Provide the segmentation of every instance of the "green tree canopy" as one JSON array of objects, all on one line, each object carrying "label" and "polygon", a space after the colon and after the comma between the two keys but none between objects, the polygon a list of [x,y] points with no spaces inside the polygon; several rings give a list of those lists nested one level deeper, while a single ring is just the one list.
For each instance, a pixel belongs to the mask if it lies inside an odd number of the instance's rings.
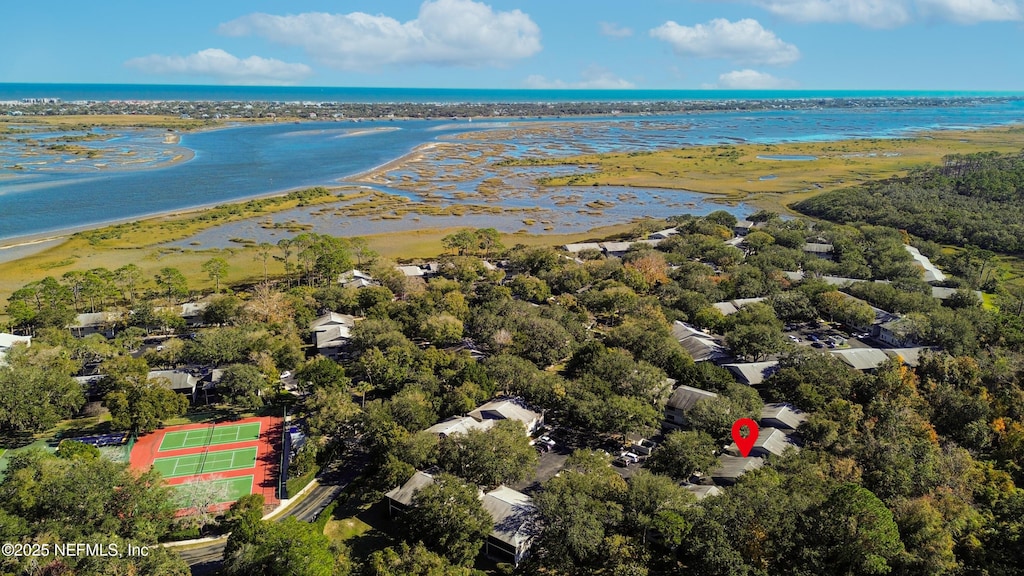
[{"label": "green tree canopy", "polygon": [[456,477],[449,474],[434,475],[434,482],[416,492],[412,499],[412,504],[403,518],[409,540],[421,541],[431,550],[447,558],[455,564],[469,565],[478,553],[486,536],[492,529],[492,518],[484,509],[478,497],[476,486],[468,484]]}]

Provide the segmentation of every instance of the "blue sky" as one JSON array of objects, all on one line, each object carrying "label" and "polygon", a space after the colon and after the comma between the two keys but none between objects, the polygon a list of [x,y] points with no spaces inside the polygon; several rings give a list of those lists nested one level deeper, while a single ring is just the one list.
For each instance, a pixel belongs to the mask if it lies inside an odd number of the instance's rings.
[{"label": "blue sky", "polygon": [[3,9],[5,25],[0,40],[0,82],[199,84],[474,88],[544,88],[733,89],[1024,90],[1024,0],[412,0],[292,0],[288,2],[217,0],[66,2],[8,2]]}]

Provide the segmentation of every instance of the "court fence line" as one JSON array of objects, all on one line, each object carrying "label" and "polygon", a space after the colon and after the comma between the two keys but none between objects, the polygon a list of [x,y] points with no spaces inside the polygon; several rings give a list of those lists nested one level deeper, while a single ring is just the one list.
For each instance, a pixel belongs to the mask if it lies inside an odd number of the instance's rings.
[{"label": "court fence line", "polygon": [[210,449],[212,443],[215,427],[216,429],[216,423],[212,423],[210,428],[208,437],[201,458],[199,465],[196,472],[196,475],[200,475],[203,473],[203,469],[205,465],[206,459]]}]

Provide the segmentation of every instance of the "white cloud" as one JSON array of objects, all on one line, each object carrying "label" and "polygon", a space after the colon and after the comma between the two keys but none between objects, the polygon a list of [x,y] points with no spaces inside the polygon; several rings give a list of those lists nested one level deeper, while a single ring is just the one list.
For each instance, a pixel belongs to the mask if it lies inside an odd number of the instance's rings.
[{"label": "white cloud", "polygon": [[893,28],[907,24],[918,18],[946,20],[961,24],[971,24],[988,21],[1016,21],[1024,18],[1024,1],[1020,0],[745,0],[787,19],[805,22],[849,22],[872,28]]},{"label": "white cloud", "polygon": [[784,42],[772,32],[763,28],[758,21],[751,19],[744,19],[734,22],[719,18],[704,24],[698,24],[694,26],[683,26],[671,20],[649,32],[652,37],[668,42],[677,54],[706,58],[722,58],[741,63],[779,65],[792,63],[800,58],[800,53],[796,46]]},{"label": "white cloud", "polygon": [[734,71],[719,75],[717,88],[730,89],[784,89],[796,87],[796,83],[790,80],[777,78],[769,74],[750,69]]},{"label": "white cloud", "polygon": [[752,0],[754,4],[758,5],[773,13],[792,20],[807,22],[850,22],[874,28],[886,28],[899,26],[908,22],[911,18],[907,0]]},{"label": "white cloud", "polygon": [[590,66],[581,73],[581,80],[577,82],[567,82],[557,79],[549,79],[541,75],[531,75],[524,80],[525,87],[536,89],[631,89],[635,87],[633,83],[618,77],[606,69],[599,66]]},{"label": "white cloud", "polygon": [[427,0],[421,5],[417,18],[403,23],[389,16],[354,12],[347,14],[310,13],[282,16],[258,13],[248,15],[221,25],[220,32],[233,36],[255,35],[283,45],[300,46],[311,56],[330,66],[345,70],[370,70],[385,65],[407,65],[428,64],[442,66],[471,66],[494,65],[531,56],[541,50],[540,29],[528,15],[518,10],[496,12],[488,5],[470,0]]},{"label": "white cloud", "polygon": [[972,24],[989,21],[1020,21],[1024,15],[1024,9],[1019,1],[1007,0],[918,0],[918,9],[925,17],[939,18],[961,24]]},{"label": "white cloud", "polygon": [[602,35],[614,38],[624,38],[632,36],[634,32],[630,27],[622,27],[615,23],[605,22],[599,22],[600,30]]},{"label": "white cloud", "polygon": [[175,56],[153,55],[128,60],[125,65],[151,74],[208,76],[222,82],[234,84],[291,84],[309,77],[313,71],[309,66],[301,63],[289,63],[278,60],[253,56],[241,59],[221,49],[211,48],[186,56]]}]

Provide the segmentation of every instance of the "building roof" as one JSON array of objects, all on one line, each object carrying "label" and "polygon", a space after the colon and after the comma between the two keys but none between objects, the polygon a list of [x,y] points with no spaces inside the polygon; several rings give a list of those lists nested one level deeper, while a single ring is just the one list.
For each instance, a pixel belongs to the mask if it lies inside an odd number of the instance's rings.
[{"label": "building roof", "polygon": [[469,412],[468,416],[478,421],[493,420],[516,420],[523,423],[528,432],[542,416],[540,413],[529,409],[523,401],[515,398],[503,398],[493,400],[484,404]]},{"label": "building roof", "polygon": [[582,251],[587,250],[593,250],[602,251],[601,245],[597,243],[575,243],[565,245],[565,249],[569,252],[573,254],[577,254]]},{"label": "building roof", "polygon": [[446,437],[455,434],[464,434],[471,430],[486,430],[493,426],[494,420],[488,420],[480,421],[468,416],[453,416],[428,428],[424,431],[441,436]]},{"label": "building roof", "polygon": [[342,273],[339,275],[338,282],[343,284],[351,281],[360,279],[365,280],[374,280],[370,274],[361,271],[357,269],[353,269]]},{"label": "building roof", "polygon": [[685,413],[694,407],[700,401],[719,397],[716,393],[691,387],[685,385],[681,385],[675,389],[666,403],[667,407],[675,409]]},{"label": "building roof", "polygon": [[[951,298],[958,292],[958,288],[931,286],[931,293],[932,297],[941,300],[945,300]],[[979,290],[971,291],[979,301],[983,301],[983,293]]]},{"label": "building roof", "polygon": [[344,325],[327,325],[322,327],[315,332],[316,345],[318,349],[327,348],[335,348],[345,345],[351,337],[351,327]]},{"label": "building roof", "polygon": [[694,336],[680,340],[680,344],[692,358],[696,362],[718,360],[731,357],[728,350],[714,339]]},{"label": "building roof", "polygon": [[889,360],[889,356],[880,349],[872,348],[856,348],[854,349],[832,350],[832,354],[854,369],[859,370],[872,370],[877,368]]},{"label": "building roof", "polygon": [[0,333],[0,349],[10,348],[16,344],[22,343],[31,346],[31,336],[23,336],[6,333]]},{"label": "building roof", "polygon": [[648,238],[657,239],[664,239],[670,236],[678,234],[678,230],[677,227],[673,227],[651,233]]},{"label": "building roof", "polygon": [[903,347],[899,348],[888,348],[883,350],[886,354],[895,359],[908,366],[916,368],[920,363],[920,356],[922,352],[933,350],[928,347]]},{"label": "building roof", "polygon": [[418,266],[412,265],[407,265],[403,266],[396,266],[397,271],[398,270],[407,277],[421,277],[425,275],[425,271]]},{"label": "building roof", "polygon": [[368,287],[374,285],[373,281],[362,278],[358,278],[353,280],[347,281],[341,285],[345,288],[351,288],[356,289]]},{"label": "building roof", "polygon": [[771,403],[763,406],[760,417],[760,426],[782,429],[796,430],[808,418],[807,414],[792,405],[784,403]]},{"label": "building roof", "polygon": [[119,319],[119,314],[112,312],[104,312],[82,313],[76,315],[75,322],[70,328],[89,328],[100,327],[114,323]]},{"label": "building roof", "polygon": [[750,304],[764,301],[766,297],[756,297],[752,298],[743,298],[714,303],[712,306],[719,310],[724,315],[729,315],[734,313],[743,307]]},{"label": "building roof", "polygon": [[727,369],[742,383],[753,386],[761,384],[765,379],[773,374],[778,370],[779,361],[765,361],[763,362],[741,363],[722,364],[722,366]]},{"label": "building roof", "polygon": [[[798,449],[787,434],[781,430],[775,428],[768,427],[764,428],[760,428],[757,438],[752,446],[751,453],[764,454],[771,454],[777,456],[781,456],[787,449]],[[739,450],[736,443],[731,443],[726,450],[730,454],[739,456]]]},{"label": "building roof", "polygon": [[530,541],[536,532],[534,521],[536,510],[531,497],[505,486],[501,486],[483,495],[481,502],[484,509],[489,513],[495,525],[489,536],[517,548]]},{"label": "building roof", "polygon": [[177,391],[186,390],[190,392],[194,392],[198,381],[196,377],[186,372],[175,370],[158,370],[149,372],[147,377],[148,379],[161,378],[166,378],[169,382],[168,389]]},{"label": "building roof", "polygon": [[355,323],[355,317],[351,315],[332,312],[328,312],[314,320],[309,326],[310,330],[316,331],[319,328],[334,325],[341,325],[349,327],[354,327]]},{"label": "building roof", "polygon": [[405,506],[409,506],[416,491],[421,489],[434,483],[434,477],[427,472],[417,471],[411,478],[402,485],[391,490],[384,494],[386,497]]},{"label": "building roof", "polygon": [[716,302],[711,305],[723,315],[727,316],[735,313],[739,310],[733,303],[728,301],[722,302]]},{"label": "building roof", "polygon": [[732,484],[741,476],[749,471],[755,470],[763,466],[764,460],[758,457],[741,457],[726,455],[722,455],[718,457],[718,465],[712,470],[710,474],[712,478],[716,483],[725,484]]},{"label": "building roof", "polygon": [[633,242],[604,242],[599,245],[607,253],[615,253],[626,252],[632,246]]},{"label": "building roof", "polygon": [[946,275],[933,264],[925,255],[921,254],[919,250],[913,246],[905,245],[905,249],[911,254],[917,265],[924,269],[923,279],[928,283],[939,282],[943,282],[947,279]]},{"label": "building roof", "polygon": [[693,336],[697,336],[707,338],[712,338],[711,335],[683,322],[677,320],[672,323],[672,334],[678,341]]},{"label": "building roof", "polygon": [[180,314],[183,318],[196,317],[202,315],[209,306],[210,302],[187,302],[180,305]]},{"label": "building roof", "polygon": [[684,484],[682,487],[689,492],[694,494],[698,501],[710,496],[718,496],[723,494],[724,492],[720,487],[711,485]]},{"label": "building roof", "polygon": [[803,245],[802,249],[804,252],[816,254],[827,254],[833,252],[833,245],[824,243],[814,243],[808,242]]}]

